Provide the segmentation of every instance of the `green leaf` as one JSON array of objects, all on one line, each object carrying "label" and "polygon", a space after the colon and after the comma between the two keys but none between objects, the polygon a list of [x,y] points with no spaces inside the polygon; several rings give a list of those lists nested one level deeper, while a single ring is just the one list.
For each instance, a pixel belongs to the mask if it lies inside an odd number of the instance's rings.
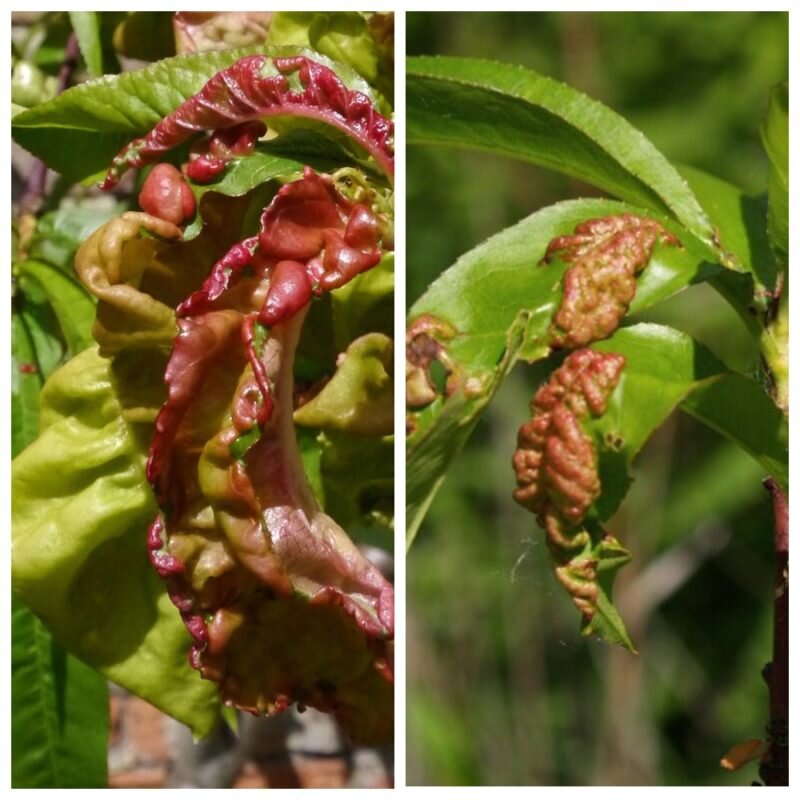
[{"label": "green leaf", "polygon": [[[160,61],[142,69],[96,79],[72,88],[53,99],[14,117],[12,131],[14,140],[70,180],[79,181],[104,171],[121,148],[136,136],[146,133],[161,119],[202,88],[213,75],[245,56],[260,53],[273,57],[303,52],[326,64],[332,64],[323,56],[285,48],[250,47],[239,49],[178,56]],[[335,65],[336,72],[348,86],[370,94],[369,86],[343,66]]]},{"label": "green leaf", "polygon": [[766,119],[762,128],[762,140],[772,165],[775,169],[782,184],[788,187],[789,171],[789,128],[788,115],[789,103],[788,82],[783,82],[773,88],[770,94],[770,101]]},{"label": "green leaf", "polygon": [[21,287],[24,291],[31,281],[35,282],[48,299],[57,317],[71,355],[81,352],[93,343],[91,328],[95,315],[95,304],[93,299],[78,281],[71,278],[58,268],[42,261],[29,259],[17,265]]},{"label": "green leaf", "polygon": [[788,200],[789,158],[788,83],[784,82],[773,88],[766,119],[762,128],[762,139],[771,163],[768,188],[769,200],[769,235],[776,256],[785,270],[788,263]]},{"label": "green leaf", "polygon": [[612,587],[618,570],[630,562],[631,557],[628,551],[620,544],[616,538],[603,532],[602,536],[598,537],[588,545],[586,553],[582,556],[596,562],[597,577],[596,584],[598,592],[595,612],[591,620],[582,626],[581,633],[585,636],[595,636],[608,643],[619,645],[632,652],[637,653],[623,621],[612,600]]},{"label": "green leaf", "polygon": [[391,100],[391,75],[382,74],[381,48],[373,36],[366,14],[357,12],[295,12],[275,12],[270,23],[269,40],[272,45],[286,45],[309,48],[352,68],[371,84],[378,85],[381,92]]},{"label": "green leaf", "polygon": [[184,231],[184,240],[188,241],[195,238],[202,230],[204,222],[203,198],[208,194],[213,193],[228,196],[241,196],[273,180],[289,181],[297,177],[302,173],[303,166],[301,162],[266,153],[260,149],[251,155],[234,160],[221,175],[219,179],[209,184],[190,184],[200,211]]},{"label": "green leaf", "polygon": [[394,440],[392,436],[352,436],[331,430],[320,434],[319,440],[321,448],[320,472],[326,512],[336,519],[356,541],[369,543],[390,550],[394,512]]},{"label": "green leaf", "polygon": [[35,356],[34,364],[37,368],[43,380],[47,379],[63,360],[64,352],[58,321],[49,303],[43,293],[39,294],[41,290],[37,287],[32,291],[33,287],[29,286],[29,295],[18,300],[21,307],[19,313],[23,320],[31,340]]},{"label": "green leaf", "polygon": [[158,510],[144,475],[145,449],[123,417],[109,375],[109,364],[92,349],[84,352],[54,374],[42,391],[42,434],[12,463],[12,588],[16,596],[40,617],[61,644],[107,677],[190,726],[198,737],[210,733],[220,716],[216,685],[205,681],[188,664],[189,635],[147,557],[146,529]]},{"label": "green leaf", "polygon": [[95,79],[103,74],[103,56],[100,32],[100,22],[97,12],[85,11],[81,12],[75,11],[69,11],[69,17],[90,76]]},{"label": "green leaf", "polygon": [[392,435],[394,415],[392,365],[393,348],[391,339],[383,334],[371,333],[354,340],[346,350],[332,378],[317,395],[295,412],[294,419],[296,423],[308,427],[345,432],[362,436]]},{"label": "green leaf", "polygon": [[[74,275],[73,263],[75,254],[80,244],[105,222],[123,212],[125,208],[124,204],[112,202],[99,203],[95,202],[86,202],[80,205],[71,206],[64,205],[57,210],[45,214],[38,220],[28,248],[28,255],[35,260],[48,262],[70,275]],[[100,198],[107,201],[111,198]]]},{"label": "green leaf", "polygon": [[[749,196],[728,182],[691,167],[681,165],[680,170],[711,219],[719,246],[718,250],[720,261],[733,269],[719,275],[714,284],[739,312],[748,323],[752,325],[752,314],[748,309],[754,302],[764,304],[765,291],[774,288],[778,268],[770,247],[765,225],[767,217],[766,199],[762,196]],[[740,269],[749,274],[736,274],[735,269]],[[750,275],[756,282],[755,290]]]},{"label": "green leaf", "polygon": [[12,415],[11,419],[12,457],[21,451],[28,444],[35,439],[38,432],[38,401],[42,378],[32,337],[24,318],[21,314],[15,312],[12,316],[12,354],[11,395]]},{"label": "green leaf", "polygon": [[443,57],[419,57],[407,59],[407,139],[409,144],[447,145],[474,148],[518,158],[575,176],[636,205],[670,215],[707,244],[713,245],[713,232],[709,220],[688,185],[664,156],[637,130],[615,112],[570,87],[526,69],[484,60]]},{"label": "green leaf", "polygon": [[600,520],[608,519],[616,510],[629,487],[628,467],[651,435],[677,407],[681,407],[725,436],[749,453],[771,474],[782,481],[786,481],[788,466],[788,431],[785,420],[764,389],[754,380],[728,370],[711,352],[684,333],[660,325],[640,324],[618,330],[611,338],[591,345],[593,349],[625,355],[626,363],[620,383],[611,398],[607,411],[602,417],[587,421],[586,428],[594,437],[599,454],[600,472],[603,489],[595,509]]},{"label": "green leaf", "polygon": [[260,190],[253,195],[260,199],[262,208],[271,198],[279,184],[300,179],[304,166],[310,166],[319,172],[332,172],[341,167],[354,164],[350,154],[331,139],[310,135],[310,131],[294,130],[267,142],[260,142],[255,153],[232,160],[216,180],[206,184],[189,183],[200,211],[185,229],[183,239],[188,242],[199,234],[204,224],[206,196],[215,194],[230,197],[240,197],[254,190]]},{"label": "green leaf", "polygon": [[[106,784],[108,724],[108,700],[105,680],[54,643],[46,629],[27,608],[12,599],[11,637],[12,675],[12,785],[17,788],[45,788],[100,787]],[[38,325],[36,316],[14,312],[12,316],[12,456],[16,455],[36,438],[38,432],[39,396],[43,373],[30,330]]]},{"label": "green leaf", "polygon": [[372,84],[377,76],[377,57],[373,40],[370,35],[364,15],[353,12],[278,12],[274,13],[270,25],[269,35],[271,44],[304,47],[320,52],[341,63],[346,63]]},{"label": "green leaf", "polygon": [[335,346],[338,352],[343,351],[352,340],[366,333],[375,332],[393,336],[394,302],[394,253],[385,252],[380,263],[375,267],[359,275],[348,283],[332,292],[333,335]]},{"label": "green leaf", "polygon": [[12,762],[11,780],[13,788],[102,788],[107,785],[108,709],[107,683],[101,675],[54,644],[46,629],[27,608],[12,599],[12,644],[11,657],[12,679]]},{"label": "green leaf", "polygon": [[[439,277],[410,310],[410,323],[426,315],[448,324],[456,333],[447,345],[447,354],[458,374],[459,389],[445,398],[440,398],[412,418],[414,429],[408,440],[407,514],[409,542],[413,538],[450,462],[463,445],[508,370],[518,357],[532,362],[548,355],[548,328],[561,297],[561,279],[566,266],[560,262],[538,267],[551,238],[572,232],[575,226],[587,219],[628,212],[642,214],[642,210],[613,200],[570,200],[541,210],[493,237],[465,255]],[[677,224],[652,214],[683,241],[683,248],[658,246],[640,278],[631,312],[644,310],[690,284],[710,278],[723,270],[706,259],[713,256],[704,245]]]},{"label": "green leaf", "polygon": [[738,445],[753,457],[765,469],[765,474],[776,478],[788,491],[788,427],[786,419],[763,388],[755,381],[740,374],[731,372],[697,386],[682,403],[681,408]]}]

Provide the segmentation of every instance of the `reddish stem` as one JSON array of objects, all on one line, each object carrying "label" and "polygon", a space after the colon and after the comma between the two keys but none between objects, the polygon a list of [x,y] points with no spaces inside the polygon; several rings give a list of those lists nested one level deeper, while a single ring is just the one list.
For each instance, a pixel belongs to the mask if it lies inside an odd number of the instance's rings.
[{"label": "reddish stem", "polygon": [[771,494],[774,518],[774,540],[776,560],[776,569],[774,603],[774,633],[772,662],[764,668],[764,678],[769,690],[770,704],[770,716],[767,728],[768,750],[760,766],[759,774],[765,785],[789,786],[789,722],[788,703],[789,681],[789,632],[788,628],[789,602],[788,553],[789,547],[788,500],[784,491],[776,480],[771,477],[765,480],[764,485]]}]

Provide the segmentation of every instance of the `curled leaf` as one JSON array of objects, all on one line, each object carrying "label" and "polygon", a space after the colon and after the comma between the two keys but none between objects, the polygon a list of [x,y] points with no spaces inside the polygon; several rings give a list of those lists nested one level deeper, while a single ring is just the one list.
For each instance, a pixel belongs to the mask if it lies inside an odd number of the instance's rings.
[{"label": "curled leaf", "polygon": [[[274,713],[295,702],[335,713],[356,739],[376,742],[391,733],[391,649],[393,602],[391,585],[359,551],[335,521],[321,511],[305,478],[293,429],[294,359],[313,284],[319,293],[380,261],[380,229],[370,208],[343,199],[328,180],[307,169],[302,180],[284,186],[263,213],[261,233],[235,246],[215,265],[205,283],[178,307],[179,332],[166,371],[168,398],[157,419],[147,472],[162,510],[149,529],[150,560],[164,580],[193,640],[190,661],[203,676],[218,682],[224,702],[257,713]],[[352,388],[365,375],[347,368],[337,383]]]},{"label": "curled leaf", "polygon": [[[113,188],[127,169],[153,163],[167,152],[199,132],[211,131],[273,116],[290,115],[316,119],[335,127],[354,139],[371,155],[389,176],[393,176],[393,123],[379,113],[365,94],[347,88],[333,70],[304,56],[270,59],[260,54],[243,58],[214,75],[200,91],[159,122],[147,135],[131,142],[114,159],[103,184],[104,189]],[[293,82],[299,82],[299,89],[293,88]]]},{"label": "curled leaf", "polygon": [[[170,306],[138,288],[153,262],[153,257],[165,246],[159,240],[179,240],[181,235],[180,229],[171,222],[142,213],[128,212],[97,229],[80,248],[76,256],[75,267],[82,282],[98,299],[98,310],[92,333],[100,348],[101,355],[112,355],[124,347],[134,347],[146,344],[169,346],[176,332],[174,312]],[[159,238],[143,239],[139,236],[143,230]]]},{"label": "curled leaf", "polygon": [[364,436],[389,436],[393,430],[393,391],[392,368],[393,349],[391,340],[383,334],[373,333],[356,339],[340,358],[335,374],[316,396],[297,410],[294,415],[295,422],[309,427],[343,431]]},{"label": "curled leaf", "polygon": [[513,458],[518,488],[513,494],[516,501],[536,514],[540,525],[546,531],[548,547],[555,564],[556,576],[570,594],[584,618],[584,626],[588,626],[598,607],[597,571],[599,559],[596,554],[587,557],[586,550],[592,546],[592,537],[583,524],[584,517],[601,492],[597,455],[593,441],[582,429],[580,420],[592,415],[601,417],[625,367],[625,357],[612,353],[600,353],[587,348],[571,353],[562,365],[536,393],[531,403],[532,418],[521,426],[518,437],[518,447]]},{"label": "curled leaf", "polygon": [[[280,711],[295,701],[334,713],[357,741],[388,739],[392,730],[392,586],[321,508],[305,479],[293,429],[294,355],[313,288],[320,295],[381,261],[385,226],[365,195],[360,203],[340,195],[332,178],[307,171],[301,181],[283,186],[263,213],[261,233],[235,245],[220,259],[219,250],[238,231],[240,200],[225,197],[224,210],[191,242],[180,241],[180,230],[166,221],[132,211],[106,224],[86,241],[76,257],[78,273],[99,302],[94,331],[102,353],[92,370],[79,360],[51,394],[61,404],[42,421],[55,432],[21,456],[15,499],[15,589],[80,656],[204,734],[217,718],[218,686],[187,671],[201,690],[176,699],[173,678],[186,680],[188,650],[194,667],[220,686],[222,700],[257,713]],[[91,606],[74,622],[70,593],[89,586]],[[37,470],[43,464],[60,473],[54,490]],[[168,641],[152,629],[163,621]],[[80,426],[90,424],[99,430],[92,436]],[[144,475],[152,481],[160,514]],[[113,630],[114,613],[125,629]],[[110,608],[97,610],[107,596]],[[50,517],[41,525],[42,508]]]}]

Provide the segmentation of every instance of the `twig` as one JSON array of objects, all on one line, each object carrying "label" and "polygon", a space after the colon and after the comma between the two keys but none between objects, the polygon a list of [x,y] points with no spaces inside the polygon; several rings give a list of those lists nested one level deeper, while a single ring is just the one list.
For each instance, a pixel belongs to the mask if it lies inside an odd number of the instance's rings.
[{"label": "twig", "polygon": [[776,574],[774,604],[774,633],[772,662],[765,667],[763,675],[769,691],[770,705],[770,717],[767,727],[768,750],[761,762],[759,774],[765,785],[789,786],[789,736],[788,691],[789,687],[788,610],[789,581],[788,574],[788,501],[785,493],[775,479],[770,477],[764,483],[772,498],[774,521],[774,541],[776,561]]},{"label": "twig", "polygon": [[[40,160],[36,159],[27,178],[24,192],[19,202],[18,211],[20,216],[27,214],[36,214],[40,208],[45,191],[48,170],[45,164]],[[60,94],[69,86],[79,53],[79,48],[76,36],[73,32],[69,37],[65,50],[64,58],[59,73],[56,94]]]}]

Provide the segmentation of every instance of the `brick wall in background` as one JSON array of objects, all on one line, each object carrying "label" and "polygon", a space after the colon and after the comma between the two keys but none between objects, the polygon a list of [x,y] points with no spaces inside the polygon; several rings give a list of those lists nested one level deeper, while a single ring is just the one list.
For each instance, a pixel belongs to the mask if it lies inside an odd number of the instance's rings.
[{"label": "brick wall in background", "polygon": [[275,717],[258,719],[246,714],[240,715],[238,736],[223,725],[208,739],[195,745],[188,729],[165,715],[144,701],[115,686],[111,686],[111,737],[109,753],[109,785],[114,788],[163,788],[167,787],[236,788],[387,788],[392,786],[392,749],[351,748],[330,716],[310,709],[301,714],[293,710]]}]

